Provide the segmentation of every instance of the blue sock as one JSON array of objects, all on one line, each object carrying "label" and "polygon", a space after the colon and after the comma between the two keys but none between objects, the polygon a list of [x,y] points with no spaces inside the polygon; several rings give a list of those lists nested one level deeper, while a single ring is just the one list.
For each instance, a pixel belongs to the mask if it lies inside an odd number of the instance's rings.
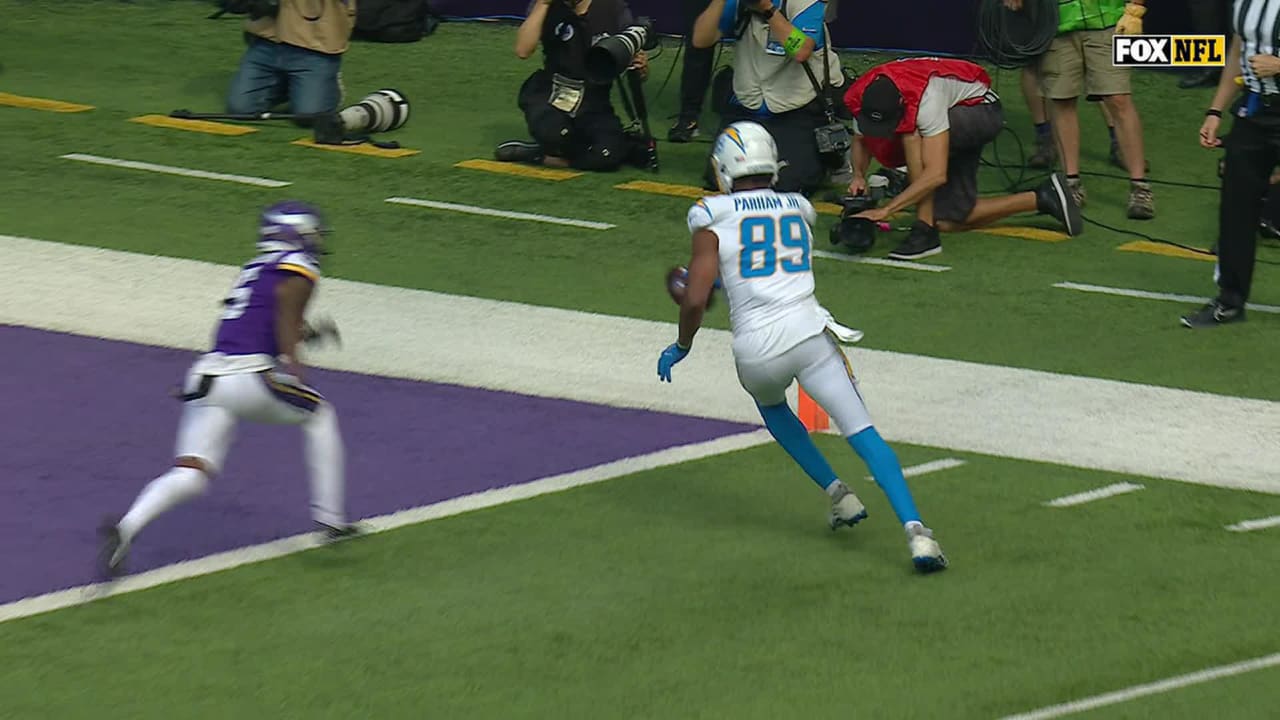
[{"label": "blue sock", "polygon": [[893,450],[882,438],[874,427],[870,427],[846,439],[868,467],[876,481],[887,497],[900,522],[904,524],[913,521],[920,522],[920,516],[905,480],[899,460]]},{"label": "blue sock", "polygon": [[819,451],[801,422],[785,402],[778,405],[766,407],[758,406],[761,415],[767,428],[778,443],[793,459],[817,484],[825,490],[837,479],[835,472]]},{"label": "blue sock", "polygon": [[1051,132],[1051,127],[1050,122],[1035,123],[1035,134],[1038,139],[1042,139],[1048,137]]}]

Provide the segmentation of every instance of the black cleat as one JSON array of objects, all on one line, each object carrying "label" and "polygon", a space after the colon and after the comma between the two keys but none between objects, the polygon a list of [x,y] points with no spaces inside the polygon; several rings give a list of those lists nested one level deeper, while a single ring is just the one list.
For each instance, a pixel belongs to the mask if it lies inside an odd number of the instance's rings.
[{"label": "black cleat", "polygon": [[98,531],[101,543],[98,559],[99,570],[104,578],[111,579],[118,577],[124,573],[124,568],[128,553],[128,544],[124,542],[115,520],[108,520],[101,525]]},{"label": "black cleat", "polygon": [[939,233],[937,228],[921,221],[917,220],[912,226],[907,238],[899,246],[889,253],[888,258],[896,260],[915,260],[940,253],[942,249]]},{"label": "black cleat", "polygon": [[1181,322],[1184,327],[1195,329],[1213,327],[1230,323],[1241,322],[1245,320],[1245,308],[1238,306],[1233,306],[1225,303],[1220,299],[1216,298],[1196,312],[1181,317]]},{"label": "black cleat", "polygon": [[669,130],[668,135],[668,141],[674,143],[688,143],[700,135],[698,120],[695,118],[680,117]]},{"label": "black cleat", "polygon": [[536,163],[541,161],[544,155],[540,145],[532,141],[511,140],[500,144],[495,151],[495,159],[502,162]]},{"label": "black cleat", "polygon": [[1061,173],[1054,173],[1035,190],[1037,211],[1051,216],[1058,220],[1064,227],[1069,236],[1078,236],[1083,230],[1081,211],[1068,185],[1067,178]]}]

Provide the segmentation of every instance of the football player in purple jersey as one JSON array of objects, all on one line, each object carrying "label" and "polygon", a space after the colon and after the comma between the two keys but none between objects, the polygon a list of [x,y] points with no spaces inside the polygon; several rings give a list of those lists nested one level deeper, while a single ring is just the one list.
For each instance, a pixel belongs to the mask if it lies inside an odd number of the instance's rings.
[{"label": "football player in purple jersey", "polygon": [[181,395],[184,406],[178,429],[174,466],[146,486],[120,521],[103,525],[101,565],[108,577],[121,574],[131,543],[147,524],[176,505],[201,495],[222,466],[237,421],[300,425],[303,431],[312,498],[311,513],[327,540],[343,539],[360,531],[345,519],[344,449],[334,409],[319,393],[304,382],[304,370],[297,353],[301,343],[337,336],[332,322],[318,328],[307,323],[303,316],[320,276],[319,260],[327,230],[317,209],[299,201],[285,201],[266,208],[260,217],[257,256],[244,265],[224,304],[211,351],[200,356],[187,373]]}]

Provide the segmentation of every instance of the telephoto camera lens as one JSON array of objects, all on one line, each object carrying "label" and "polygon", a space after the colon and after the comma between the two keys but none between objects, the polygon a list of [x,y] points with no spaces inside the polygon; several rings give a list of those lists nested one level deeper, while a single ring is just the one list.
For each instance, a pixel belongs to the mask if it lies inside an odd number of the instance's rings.
[{"label": "telephoto camera lens", "polygon": [[643,25],[633,25],[616,34],[603,37],[589,49],[585,60],[587,80],[597,84],[605,84],[621,74],[629,67],[637,53],[648,46],[652,33],[650,28]]},{"label": "telephoto camera lens", "polygon": [[358,103],[343,110],[340,114],[344,129],[348,132],[384,132],[401,128],[408,121],[410,108],[407,99],[399,92],[393,89],[382,89],[368,95]]}]

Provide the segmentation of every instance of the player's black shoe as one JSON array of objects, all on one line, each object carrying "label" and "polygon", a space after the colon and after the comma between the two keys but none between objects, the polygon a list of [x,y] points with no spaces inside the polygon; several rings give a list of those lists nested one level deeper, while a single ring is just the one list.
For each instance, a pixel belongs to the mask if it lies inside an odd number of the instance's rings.
[{"label": "player's black shoe", "polygon": [[668,132],[668,141],[674,143],[689,143],[699,135],[699,125],[697,119],[680,116]]},{"label": "player's black shoe", "polygon": [[113,579],[123,574],[128,552],[128,544],[124,542],[115,520],[107,520],[99,527],[100,547],[98,561],[99,570],[102,576],[107,579]]}]

